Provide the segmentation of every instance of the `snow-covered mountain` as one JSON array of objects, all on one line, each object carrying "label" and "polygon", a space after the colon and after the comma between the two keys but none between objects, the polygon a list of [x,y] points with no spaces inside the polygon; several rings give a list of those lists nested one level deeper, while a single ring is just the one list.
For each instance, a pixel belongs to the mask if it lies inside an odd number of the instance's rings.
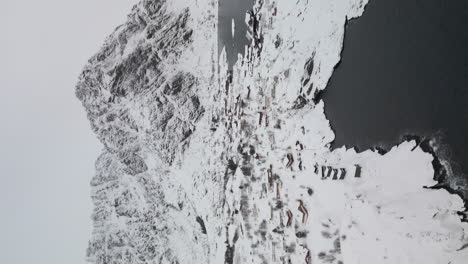
[{"label": "snow-covered mountain", "polygon": [[96,162],[96,174],[91,183],[95,208],[93,213],[94,229],[88,248],[87,259],[89,263],[420,263],[467,263],[468,226],[457,213],[465,208],[461,198],[443,189],[424,188],[434,186],[433,155],[424,151],[415,140],[405,141],[383,155],[370,150],[359,153],[345,147],[332,151],[330,147],[334,134],[324,113],[324,103],[319,98],[340,58],[346,21],[362,14],[368,0],[309,0],[287,1],[258,0],[246,17],[252,42],[232,70],[228,69],[225,51],[218,58],[217,23],[217,0],[144,0],[134,7],[125,24],[120,26],[109,36],[101,50],[89,60],[80,77],[76,93],[85,108],[93,130],[104,145],[103,152]]}]

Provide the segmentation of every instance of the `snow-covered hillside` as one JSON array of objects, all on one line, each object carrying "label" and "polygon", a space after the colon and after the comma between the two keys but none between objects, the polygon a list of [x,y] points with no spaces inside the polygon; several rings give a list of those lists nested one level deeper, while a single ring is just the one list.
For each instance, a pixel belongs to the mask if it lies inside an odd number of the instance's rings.
[{"label": "snow-covered hillside", "polygon": [[91,183],[95,209],[93,215],[94,229],[86,255],[89,263],[405,263],[466,263],[468,255],[467,223],[462,222],[457,212],[464,209],[463,199],[442,189],[424,188],[435,185],[431,154],[423,151],[416,141],[405,141],[383,155],[370,150],[359,153],[345,147],[332,151],[330,147],[334,134],[324,114],[324,104],[319,97],[340,58],[346,21],[363,13],[367,0],[309,0],[285,1],[259,0],[246,17],[252,42],[232,70],[228,69],[225,52],[217,57],[217,0],[144,0],[133,9],[125,24],[117,28],[97,54],[91,58],[80,77],[76,92],[85,108],[94,131],[105,147],[96,164],[96,174]]}]

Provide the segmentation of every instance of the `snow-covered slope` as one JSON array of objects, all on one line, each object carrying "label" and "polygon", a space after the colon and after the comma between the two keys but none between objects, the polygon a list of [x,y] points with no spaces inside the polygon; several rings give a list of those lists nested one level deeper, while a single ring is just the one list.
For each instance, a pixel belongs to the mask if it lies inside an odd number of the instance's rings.
[{"label": "snow-covered slope", "polygon": [[87,253],[89,263],[463,263],[468,259],[467,224],[462,222],[456,212],[464,210],[461,198],[446,191],[426,188],[434,185],[432,155],[423,151],[415,140],[404,142],[384,155],[369,150],[359,153],[345,147],[332,151],[329,147],[335,136],[324,114],[324,104],[319,97],[340,58],[346,20],[361,16],[367,0],[338,0],[258,1],[247,17],[252,43],[231,71],[227,69],[225,51],[217,59],[217,0],[182,1],[144,0],[133,9],[127,23],[117,28],[97,54],[91,58],[80,77],[76,93],[86,110],[93,129],[105,147],[96,164],[97,172],[91,183],[95,209],[93,215],[94,229]]}]

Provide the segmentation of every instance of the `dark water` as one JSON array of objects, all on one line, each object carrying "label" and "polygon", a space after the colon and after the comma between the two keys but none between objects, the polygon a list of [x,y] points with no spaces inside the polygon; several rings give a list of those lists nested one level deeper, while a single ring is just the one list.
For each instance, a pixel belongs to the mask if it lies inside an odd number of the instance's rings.
[{"label": "dark water", "polygon": [[[243,54],[245,49],[244,46],[251,44],[246,35],[248,28],[245,22],[245,15],[247,11],[251,10],[254,4],[254,0],[220,0],[218,12],[219,19],[218,24],[218,38],[219,40],[218,49],[220,53],[224,45],[226,49],[229,67],[230,69],[237,59],[237,54]],[[232,18],[235,22],[235,32],[234,39],[232,36]]]},{"label": "dark water", "polygon": [[415,134],[430,137],[435,136],[443,147],[439,154],[451,160],[454,173],[460,176],[468,171],[468,4],[467,0],[371,0],[363,16],[350,22],[347,27],[341,62],[335,71],[323,96],[325,102],[326,114],[336,134],[335,148],[343,145],[356,146],[361,150],[377,146],[389,147],[399,142],[403,134]]}]

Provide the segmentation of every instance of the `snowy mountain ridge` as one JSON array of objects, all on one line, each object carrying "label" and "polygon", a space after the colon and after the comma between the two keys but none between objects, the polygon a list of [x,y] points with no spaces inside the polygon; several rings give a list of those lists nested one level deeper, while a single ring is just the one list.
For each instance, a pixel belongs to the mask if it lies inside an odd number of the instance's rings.
[{"label": "snowy mountain ridge", "polygon": [[104,145],[103,152],[96,162],[96,174],[92,180],[93,216],[94,228],[87,254],[88,263],[403,263],[464,263],[468,256],[467,223],[462,222],[457,212],[464,209],[463,199],[446,191],[426,188],[435,185],[431,154],[424,152],[415,141],[404,142],[384,155],[368,150],[360,153],[344,147],[331,152],[330,147],[334,134],[324,114],[324,104],[319,97],[340,59],[346,20],[361,16],[367,0],[316,0],[280,1],[258,0],[246,20],[250,27],[252,43],[231,70],[228,69],[225,51],[217,58],[217,0],[182,1],[142,0],[132,11],[126,23],[115,30],[98,53],[91,58],[80,77],[76,92],[86,110],[93,130]]}]

